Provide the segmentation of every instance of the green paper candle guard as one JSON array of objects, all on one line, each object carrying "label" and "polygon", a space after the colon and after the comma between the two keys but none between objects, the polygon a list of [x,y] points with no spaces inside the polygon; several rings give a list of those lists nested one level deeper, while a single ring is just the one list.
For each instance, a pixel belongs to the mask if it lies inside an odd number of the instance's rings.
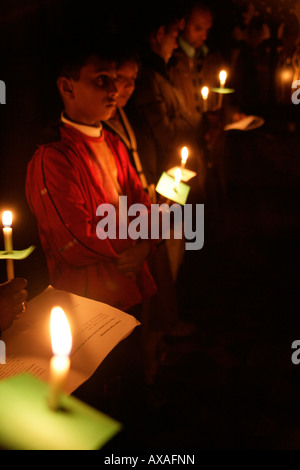
[{"label": "green paper candle guard", "polygon": [[187,185],[181,181],[181,177],[182,173],[180,168],[177,168],[175,172],[175,178],[169,175],[165,171],[162,175],[156,187],[156,191],[167,199],[168,204],[170,200],[183,205],[185,204],[191,187]]},{"label": "green paper candle guard", "polygon": [[86,450],[99,449],[117,433],[121,430],[121,424],[110,417],[96,410],[72,396],[68,396],[63,390],[69,375],[71,362],[69,357],[72,347],[72,336],[68,320],[63,310],[59,307],[51,308],[50,329],[53,355],[50,361],[50,370],[48,383],[33,376],[28,373],[24,373],[0,380],[0,448],[8,449],[29,450]]}]

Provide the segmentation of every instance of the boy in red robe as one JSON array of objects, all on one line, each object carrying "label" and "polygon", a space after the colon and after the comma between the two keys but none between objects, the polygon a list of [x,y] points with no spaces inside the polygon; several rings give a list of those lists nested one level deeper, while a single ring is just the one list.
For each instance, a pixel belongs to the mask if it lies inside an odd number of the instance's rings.
[{"label": "boy in red robe", "polygon": [[151,250],[151,240],[115,239],[99,239],[95,230],[100,219],[96,214],[97,208],[102,204],[113,204],[118,215],[119,196],[127,196],[128,207],[135,203],[142,203],[150,210],[150,201],[142,186],[136,173],[130,164],[127,152],[121,141],[107,130],[102,129],[101,121],[109,118],[116,107],[117,89],[115,84],[116,76],[115,63],[105,52],[85,52],[81,55],[77,53],[75,58],[65,62],[57,82],[58,88],[64,104],[64,111],[61,116],[59,141],[40,146],[34,155],[28,166],[26,182],[26,195],[31,209],[37,219],[42,246],[46,256],[51,285],[58,289],[64,290],[109,304],[123,310],[127,310],[155,294],[155,285],[148,268],[146,259]]}]

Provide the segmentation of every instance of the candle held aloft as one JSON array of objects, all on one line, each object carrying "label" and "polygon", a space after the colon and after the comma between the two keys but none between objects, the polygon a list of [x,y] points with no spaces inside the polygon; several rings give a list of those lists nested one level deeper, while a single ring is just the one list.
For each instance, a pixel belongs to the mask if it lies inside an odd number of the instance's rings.
[{"label": "candle held aloft", "polygon": [[219,75],[220,82],[220,86],[223,87],[224,87],[227,79],[227,72],[224,70],[222,70]]},{"label": "candle held aloft", "polygon": [[188,157],[188,148],[184,146],[181,151],[181,168],[184,168],[186,164]]},{"label": "candle held aloft", "polygon": [[203,100],[203,112],[207,112],[208,108],[208,104],[207,99],[208,101],[209,90],[207,86],[205,86],[201,89],[201,93]]},{"label": "candle held aloft", "polygon": [[[11,253],[13,251],[12,232],[12,212],[10,211],[4,211],[2,216],[3,230],[4,244],[4,248],[7,253]],[[14,267],[13,260],[11,259],[7,259],[6,262],[7,275],[7,279],[10,280],[14,278]]]},{"label": "candle held aloft", "polygon": [[64,388],[70,368],[70,360],[69,356],[72,346],[72,337],[68,321],[63,310],[59,307],[54,307],[51,312],[50,325],[52,347],[54,356],[50,359],[50,390],[48,402],[51,409],[56,410],[59,408],[60,396]]},{"label": "candle held aloft", "polygon": [[[224,70],[223,70],[219,73],[220,87],[220,88],[224,88],[227,78],[227,72]],[[221,92],[219,95],[219,99],[218,106],[221,107],[222,105],[223,98],[223,94]]]}]

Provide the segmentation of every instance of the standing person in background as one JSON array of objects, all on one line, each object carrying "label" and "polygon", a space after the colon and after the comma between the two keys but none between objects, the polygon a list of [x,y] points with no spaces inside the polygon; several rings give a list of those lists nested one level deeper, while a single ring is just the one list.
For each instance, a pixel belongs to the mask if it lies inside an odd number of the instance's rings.
[{"label": "standing person in background", "polygon": [[[198,116],[193,116],[185,106],[182,94],[171,82],[168,70],[168,63],[174,51],[178,46],[177,40],[180,29],[180,15],[175,11],[164,11],[164,7],[160,5],[155,9],[151,4],[152,10],[145,19],[143,35],[145,41],[141,54],[142,71],[136,85],[136,89],[133,96],[133,105],[137,112],[136,119],[141,115],[152,136],[156,152],[156,184],[162,173],[180,162],[182,146],[188,146],[190,153],[189,162],[198,175],[197,186],[203,197],[205,190],[205,169],[202,152],[199,146],[198,139],[201,128],[201,122]],[[143,148],[143,142],[140,138],[140,148]],[[138,141],[139,136],[137,131]]]},{"label": "standing person in background", "polygon": [[[145,380],[149,384],[153,384],[159,365],[159,350],[162,346],[162,339],[164,334],[179,336],[189,335],[194,332],[193,325],[179,321],[175,286],[172,279],[172,274],[165,242],[163,240],[157,247],[148,263],[157,287],[157,292],[148,302],[144,302],[142,322],[146,331],[146,336],[143,342],[144,346],[147,350],[145,355],[147,363]],[[117,107],[111,118],[103,123],[104,127],[118,135],[126,147],[132,164],[137,172],[144,190],[148,193],[152,203],[156,202],[155,184],[148,185],[148,177],[152,178],[151,164],[155,159],[155,148],[149,139],[149,145],[143,147],[141,156],[137,145],[136,136],[126,113],[126,106],[135,88],[135,84],[139,71],[139,63],[138,56],[129,49],[121,52],[117,68],[117,86],[118,90]],[[143,171],[146,166],[147,171]]]},{"label": "standing person in background", "polygon": [[[205,189],[206,171],[204,163],[203,154],[198,142],[199,135],[201,131],[201,123],[198,116],[192,116],[186,107],[181,93],[171,82],[167,66],[173,52],[177,47],[177,40],[181,24],[181,15],[175,10],[165,9],[162,5],[155,7],[151,4],[151,11],[145,11],[147,17],[143,23],[144,30],[143,32],[144,42],[141,54],[142,71],[137,83],[133,98],[134,107],[137,112],[136,116],[132,114],[134,119],[138,120],[141,115],[155,145],[155,165],[156,171],[155,186],[163,172],[180,164],[182,147],[186,146],[189,150],[189,160],[188,165],[198,174],[191,183],[191,192],[189,196],[189,201],[203,202],[205,195]],[[174,283],[177,279],[178,273],[184,257],[184,241],[172,238],[166,242]],[[148,144],[143,142],[137,128],[137,139],[141,149]]]},{"label": "standing person in background", "polygon": [[[210,52],[206,42],[211,28],[213,24],[213,15],[210,5],[200,0],[193,0],[188,3],[186,7],[185,22],[184,28],[180,34],[178,40],[178,47],[174,52],[169,66],[171,81],[181,92],[184,98],[185,104],[191,114],[195,116],[203,113],[203,102],[201,94],[201,89],[204,85],[210,88],[218,86],[218,74],[222,67],[222,62],[219,56]],[[217,105],[217,94],[210,94],[209,98],[210,102],[210,107],[213,108]]]},{"label": "standing person in background", "polygon": [[[119,60],[117,66],[117,80],[116,84],[118,89],[117,106],[110,119],[104,122],[104,127],[106,127],[111,131],[118,135],[126,147],[129,155],[130,161],[138,174],[142,185],[144,189],[148,194],[152,203],[156,203],[155,186],[153,185],[155,169],[151,168],[155,161],[155,147],[148,136],[147,145],[142,148],[142,155],[138,150],[138,146],[135,133],[125,108],[134,91],[136,81],[139,71],[139,61],[138,54],[129,46],[123,50],[119,50]],[[141,131],[147,132],[147,128],[140,127]],[[153,183],[148,184],[149,180]]]}]

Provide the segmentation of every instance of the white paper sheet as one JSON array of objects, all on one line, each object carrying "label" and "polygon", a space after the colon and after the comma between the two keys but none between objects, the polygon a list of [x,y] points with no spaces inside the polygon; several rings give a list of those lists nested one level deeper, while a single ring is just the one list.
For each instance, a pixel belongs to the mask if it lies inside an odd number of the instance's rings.
[{"label": "white paper sheet", "polygon": [[0,380],[10,376],[26,372],[48,381],[49,364],[52,353],[50,330],[50,316],[53,306],[60,306],[64,311],[68,319],[71,328],[73,341],[71,356],[71,369],[65,391],[71,393],[90,377],[113,348],[133,331],[136,326],[140,325],[136,318],[106,304],[88,299],[67,292],[56,290],[50,285],[43,293],[31,300],[25,313],[8,329],[3,332],[1,339],[5,342],[6,350],[6,364],[0,364]]}]

